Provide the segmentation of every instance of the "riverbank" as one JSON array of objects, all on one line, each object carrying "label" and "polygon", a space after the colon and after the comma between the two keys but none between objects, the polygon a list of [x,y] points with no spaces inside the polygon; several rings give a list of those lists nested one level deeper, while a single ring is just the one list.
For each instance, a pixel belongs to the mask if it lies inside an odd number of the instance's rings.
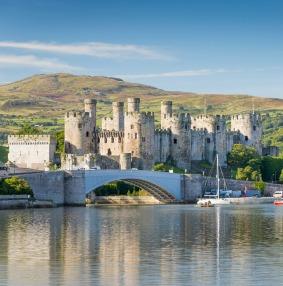
[{"label": "riverbank", "polygon": [[89,205],[101,205],[99,204],[107,205],[111,204],[112,205],[153,205],[164,204],[155,198],[156,197],[150,196],[128,196],[122,195],[124,196],[95,196],[94,200],[86,204]]},{"label": "riverbank", "polygon": [[0,210],[12,209],[16,209],[37,208],[49,208],[56,207],[56,206],[52,201],[48,200],[34,200],[28,195],[0,195]]}]

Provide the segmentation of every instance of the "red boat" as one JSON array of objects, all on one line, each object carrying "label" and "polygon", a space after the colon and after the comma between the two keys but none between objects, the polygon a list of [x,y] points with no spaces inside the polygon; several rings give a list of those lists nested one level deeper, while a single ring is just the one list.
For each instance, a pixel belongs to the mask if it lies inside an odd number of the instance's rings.
[{"label": "red boat", "polygon": [[283,200],[276,200],[272,203],[276,206],[283,206]]}]

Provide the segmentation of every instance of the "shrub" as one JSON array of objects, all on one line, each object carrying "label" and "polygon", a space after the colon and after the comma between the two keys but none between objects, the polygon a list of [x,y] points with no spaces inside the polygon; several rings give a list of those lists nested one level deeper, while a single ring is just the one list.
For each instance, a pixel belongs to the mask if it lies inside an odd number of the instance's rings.
[{"label": "shrub", "polygon": [[0,194],[6,195],[10,195],[19,194],[17,195],[27,194],[33,196],[33,194],[32,190],[27,181],[21,178],[14,176],[12,177],[0,180]]}]

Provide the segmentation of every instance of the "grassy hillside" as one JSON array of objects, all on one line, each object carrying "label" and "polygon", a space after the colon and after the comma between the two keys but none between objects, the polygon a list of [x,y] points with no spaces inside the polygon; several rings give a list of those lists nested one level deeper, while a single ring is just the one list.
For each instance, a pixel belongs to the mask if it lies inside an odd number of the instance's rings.
[{"label": "grassy hillside", "polygon": [[[25,121],[43,127],[46,132],[55,131],[62,128],[64,113],[68,110],[79,109],[83,109],[83,100],[87,97],[95,97],[98,101],[98,119],[111,113],[111,104],[113,100],[118,100],[125,101],[128,96],[140,97],[142,101],[142,109],[156,112],[156,120],[159,121],[160,101],[165,100],[173,100],[175,110],[194,114],[203,112],[205,96],[207,101],[207,112],[213,114],[229,114],[250,111],[252,106],[253,100],[256,109],[265,113],[270,112],[274,118],[280,117],[283,112],[283,99],[253,97],[246,95],[199,94],[191,93],[166,91],[149,86],[126,82],[120,79],[94,76],[76,76],[68,74],[52,74],[48,75],[36,75],[13,83],[0,86],[0,141],[6,138],[3,134],[15,132]],[[277,131],[278,127],[266,134],[273,140],[277,142],[278,136],[280,137],[282,130]]]}]

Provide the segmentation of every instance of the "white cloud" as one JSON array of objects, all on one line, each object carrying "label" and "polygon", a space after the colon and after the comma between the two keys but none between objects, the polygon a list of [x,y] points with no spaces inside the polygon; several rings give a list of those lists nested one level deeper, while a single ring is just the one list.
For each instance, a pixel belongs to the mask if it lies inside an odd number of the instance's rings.
[{"label": "white cloud", "polygon": [[171,58],[145,46],[131,45],[114,44],[97,42],[92,42],[72,44],[42,43],[44,42],[24,42],[4,41],[0,41],[0,48],[12,48],[24,50],[29,50],[45,52],[65,54],[80,55],[90,56],[100,58],[128,58],[159,59],[163,59],[167,60]]},{"label": "white cloud", "polygon": [[223,73],[232,72],[224,69],[200,69],[198,70],[187,70],[171,72],[158,73],[144,74],[130,74],[120,75],[116,75],[114,76],[129,79],[149,78],[160,78],[179,77],[187,77],[202,76],[206,76],[221,73]]},{"label": "white cloud", "polygon": [[37,57],[33,55],[0,55],[0,68],[12,66],[13,67],[34,67],[42,69],[40,70],[55,71],[53,70],[70,71],[81,70],[82,68],[69,65],[61,62],[56,59],[43,58]]}]

